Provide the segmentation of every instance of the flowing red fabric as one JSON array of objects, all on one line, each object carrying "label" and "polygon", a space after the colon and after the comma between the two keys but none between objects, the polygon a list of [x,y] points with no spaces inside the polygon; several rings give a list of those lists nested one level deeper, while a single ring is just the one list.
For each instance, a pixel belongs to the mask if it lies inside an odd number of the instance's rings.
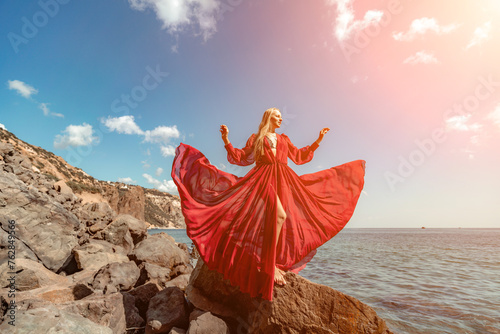
[{"label": "flowing red fabric", "polygon": [[[177,147],[171,174],[180,194],[182,210],[187,228],[187,235],[191,238],[209,269],[219,272],[235,286],[252,297],[260,296],[272,301],[275,266],[286,271],[300,272],[314,256],[317,248],[335,236],[347,223],[352,215],[364,184],[365,161],[358,160],[317,172],[299,176],[287,165],[288,157],[297,165],[310,162],[318,145],[314,144],[300,149],[294,146],[285,134],[277,134],[276,157],[268,142],[264,140],[264,155],[243,178],[218,169],[197,149],[182,143]],[[253,145],[256,135],[252,134],[243,149],[234,148],[231,144],[225,145],[228,161],[233,164],[244,166],[254,163]],[[277,198],[278,196],[287,215],[276,246],[277,228]]]}]

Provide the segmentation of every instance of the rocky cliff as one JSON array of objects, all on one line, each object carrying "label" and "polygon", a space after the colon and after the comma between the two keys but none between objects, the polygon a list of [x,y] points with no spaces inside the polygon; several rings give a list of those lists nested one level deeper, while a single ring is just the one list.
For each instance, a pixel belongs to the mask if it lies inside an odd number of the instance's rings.
[{"label": "rocky cliff", "polygon": [[79,168],[70,165],[60,157],[48,151],[20,140],[14,134],[0,128],[0,142],[12,144],[16,157],[9,160],[7,170],[15,174],[20,168],[16,165],[24,162],[24,166],[29,166],[30,171],[51,180],[64,181],[82,201],[82,204],[106,201],[113,210],[120,214],[129,214],[140,220],[144,220],[153,227],[170,228],[186,228],[181,211],[179,197],[165,192],[122,183],[98,180],[89,175]]}]

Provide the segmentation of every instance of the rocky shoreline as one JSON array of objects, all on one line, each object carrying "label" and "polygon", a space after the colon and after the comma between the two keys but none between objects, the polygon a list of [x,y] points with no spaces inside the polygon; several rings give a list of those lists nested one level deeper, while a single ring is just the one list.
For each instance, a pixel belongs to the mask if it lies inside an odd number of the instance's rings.
[{"label": "rocky shoreline", "polygon": [[107,202],[84,202],[64,180],[57,180],[37,170],[29,158],[10,143],[0,142],[0,333],[135,333],[197,333],[391,333],[383,320],[368,306],[331,288],[313,283],[293,273],[287,273],[287,286],[275,288],[273,302],[250,298],[224,280],[221,274],[208,270],[201,260],[192,268],[197,256],[191,253],[186,244],[177,242],[165,232],[148,235],[148,223],[129,214],[119,213]]}]

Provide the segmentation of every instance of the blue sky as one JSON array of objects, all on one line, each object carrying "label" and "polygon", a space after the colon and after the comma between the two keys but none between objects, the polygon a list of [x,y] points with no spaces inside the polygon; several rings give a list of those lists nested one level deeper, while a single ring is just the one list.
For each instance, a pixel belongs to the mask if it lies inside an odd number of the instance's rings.
[{"label": "blue sky", "polygon": [[500,157],[500,78],[497,47],[500,5],[492,0],[452,2],[330,0],[326,1],[260,0],[139,0],[89,1],[65,0],[21,1],[7,0],[0,3],[0,55],[0,124],[21,139],[57,154],[99,180],[122,181],[176,193],[170,174],[174,149],[181,141],[202,151],[216,167],[241,176],[249,169],[229,165],[218,128],[222,124],[228,125],[232,143],[240,148],[257,128],[264,109],[280,107],[285,122],[281,130],[298,146],[311,145],[321,128],[331,127],[311,163],[291,168],[301,175],[357,159],[367,160],[366,186],[349,227],[500,227],[499,178],[496,173]]}]

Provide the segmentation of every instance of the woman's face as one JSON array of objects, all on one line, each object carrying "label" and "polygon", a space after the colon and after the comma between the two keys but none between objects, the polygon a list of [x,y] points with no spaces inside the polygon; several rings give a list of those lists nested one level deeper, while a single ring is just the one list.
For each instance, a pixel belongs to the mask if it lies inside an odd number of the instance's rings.
[{"label": "woman's face", "polygon": [[279,128],[280,126],[282,121],[281,114],[279,111],[274,110],[272,113],[271,118],[271,125],[275,128]]}]

